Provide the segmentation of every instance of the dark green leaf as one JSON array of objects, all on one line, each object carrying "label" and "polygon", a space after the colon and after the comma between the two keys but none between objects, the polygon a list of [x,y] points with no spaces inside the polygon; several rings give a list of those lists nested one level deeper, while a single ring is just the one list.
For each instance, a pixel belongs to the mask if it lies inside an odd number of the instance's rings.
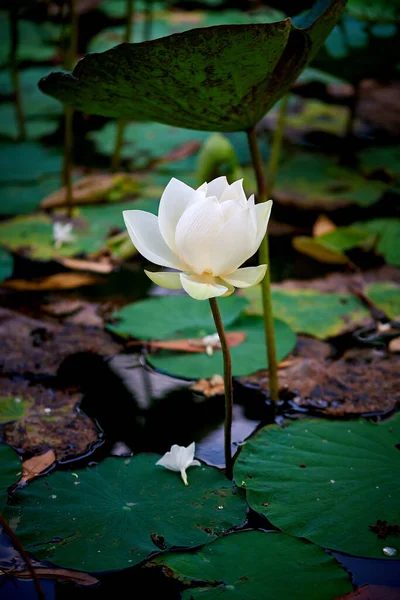
[{"label": "dark green leaf", "polygon": [[281,533],[266,533],[259,531],[247,531],[231,534],[206,545],[195,553],[186,553],[182,552],[165,554],[153,560],[150,564],[168,568],[168,573],[186,584],[190,584],[190,588],[183,592],[182,600],[214,600],[222,598],[228,600],[294,599],[299,600],[330,600],[351,590],[352,586],[349,577],[336,561],[322,549],[306,542]]},{"label": "dark green leaf", "polygon": [[12,275],[14,265],[13,256],[6,250],[0,247],[0,282],[3,281]]},{"label": "dark green leaf", "polygon": [[101,54],[89,54],[79,62],[72,75],[65,73],[54,73],[41,80],[40,87],[46,93],[89,113],[139,120],[154,120],[175,126],[205,130],[232,131],[243,130],[255,125],[288,88],[314,54],[337,21],[345,6],[345,0],[323,0],[318,2],[318,15],[314,10],[304,29],[294,27],[289,19],[268,24],[228,25],[197,29],[139,44],[123,44]]},{"label": "dark green leaf", "polygon": [[15,451],[10,447],[0,443],[0,513],[3,513],[7,500],[7,489],[18,480],[18,477],[21,473],[21,463]]},{"label": "dark green leaf", "polygon": [[362,420],[347,422],[340,422],[320,420],[302,420],[291,424],[284,428],[273,426],[265,427],[243,447],[235,464],[234,479],[246,489],[247,500],[254,511],[263,513],[275,525],[290,535],[302,537],[325,547],[358,556],[384,558],[383,547],[389,545],[397,545],[398,539],[393,534],[381,540],[370,528],[379,520],[386,521],[388,525],[399,525],[400,466],[398,445],[400,441],[400,419],[398,415],[390,420],[378,423]]},{"label": "dark green leaf", "polygon": [[48,560],[60,566],[91,572],[126,568],[141,562],[151,553],[176,546],[193,547],[211,540],[244,521],[246,513],[245,503],[241,494],[217,469],[205,466],[193,467],[187,470],[189,486],[183,484],[180,474],[156,465],[159,455],[140,454],[128,459],[108,458],[96,467],[89,467],[74,473],[65,471],[53,472],[50,476],[33,482],[26,490],[18,491],[16,499],[17,506],[7,510],[5,516],[10,521],[15,515],[20,517],[15,532],[26,549],[42,560]]}]

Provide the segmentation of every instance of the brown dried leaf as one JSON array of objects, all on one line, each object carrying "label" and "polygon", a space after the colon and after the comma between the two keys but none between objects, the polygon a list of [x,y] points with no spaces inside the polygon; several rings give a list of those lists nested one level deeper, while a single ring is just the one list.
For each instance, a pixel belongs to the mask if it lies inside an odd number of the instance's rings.
[{"label": "brown dried leaf", "polygon": [[191,390],[201,392],[207,397],[210,397],[221,394],[224,394],[224,380],[222,376],[215,374],[210,380],[205,379],[201,379],[190,387]]},{"label": "brown dried leaf", "polygon": [[[127,346],[142,345],[146,345],[151,349],[164,349],[174,351],[194,353],[202,353],[206,351],[207,345],[204,343],[203,338],[190,338],[186,339],[157,341],[132,341],[127,343]],[[229,347],[234,347],[239,345],[246,339],[246,332],[228,332],[226,335]],[[214,350],[220,350],[220,345],[213,345]]]},{"label": "brown dried leaf", "polygon": [[400,336],[391,340],[388,347],[390,352],[395,353],[400,352]]},{"label": "brown dried leaf", "polygon": [[318,237],[325,234],[335,230],[336,226],[331,219],[330,219],[325,215],[320,215],[314,224],[312,232],[312,237]]},{"label": "brown dried leaf", "polygon": [[[134,183],[137,179],[125,173],[116,173],[112,175],[102,174],[90,175],[79,180],[72,187],[72,193],[73,203],[76,205],[92,204],[104,199],[118,181],[118,179],[124,178],[125,179],[130,178]],[[41,208],[47,209],[65,206],[67,202],[67,192],[66,187],[62,187],[44,198],[40,204]]]},{"label": "brown dried leaf", "polygon": [[339,597],[334,600],[351,600],[355,599],[362,600],[398,600],[399,596],[399,589],[392,587],[377,585],[365,585],[345,595]]},{"label": "brown dried leaf", "polygon": [[54,451],[50,449],[43,454],[38,455],[34,456],[27,460],[22,463],[22,475],[18,483],[20,484],[25,483],[32,479],[37,475],[44,471],[51,465],[55,462],[56,458]]},{"label": "brown dried leaf", "polygon": [[108,274],[112,272],[114,268],[114,265],[108,257],[103,257],[99,260],[88,260],[78,259],[66,257],[57,258],[57,262],[68,268],[79,270],[89,271],[102,274]]},{"label": "brown dried leaf", "polygon": [[[41,579],[55,579],[58,581],[63,581],[72,582],[78,585],[89,586],[97,584],[100,581],[91,575],[82,572],[65,569],[57,568],[35,567],[36,575]],[[31,579],[32,576],[29,570],[12,570],[4,572],[6,575],[24,579]]]},{"label": "brown dried leaf", "polygon": [[13,279],[3,282],[1,286],[17,291],[43,291],[67,289],[73,289],[79,287],[100,283],[102,280],[92,275],[76,272],[70,272],[68,273],[59,273],[35,280]]}]

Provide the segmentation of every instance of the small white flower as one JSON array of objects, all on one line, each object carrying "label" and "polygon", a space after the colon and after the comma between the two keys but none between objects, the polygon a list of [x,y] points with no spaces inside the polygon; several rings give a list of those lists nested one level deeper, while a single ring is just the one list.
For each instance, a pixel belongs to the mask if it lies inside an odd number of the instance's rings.
[{"label": "small white flower", "polygon": [[198,460],[194,460],[195,446],[195,441],[186,448],[182,446],[174,445],[171,448],[162,458],[157,461],[156,465],[161,465],[172,471],[180,472],[185,485],[188,485],[186,469],[191,466],[201,466],[201,464]]},{"label": "small white flower", "polygon": [[272,200],[255,205],[254,196],[247,199],[243,189],[243,183],[241,179],[229,185],[227,179],[223,176],[201,186],[195,190],[175,178],[171,179],[161,196],[158,217],[145,211],[131,210],[123,212],[125,223],[132,241],[136,248],[147,260],[165,267],[175,269],[180,272],[145,272],[154,283],[169,289],[183,289],[193,298],[201,300],[232,294],[235,287],[244,288],[257,284],[263,279],[268,265],[238,268],[248,259],[256,253],[265,235],[271,210]]},{"label": "small white flower", "polygon": [[53,227],[53,234],[54,244],[55,248],[60,249],[63,244],[73,242],[75,238],[72,232],[73,227],[72,223],[66,223],[64,224],[60,222],[54,222]]}]

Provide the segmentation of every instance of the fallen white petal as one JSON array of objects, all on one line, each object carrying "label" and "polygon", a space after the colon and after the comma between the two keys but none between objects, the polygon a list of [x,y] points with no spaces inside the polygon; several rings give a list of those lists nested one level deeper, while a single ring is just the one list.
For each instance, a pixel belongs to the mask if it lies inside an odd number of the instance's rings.
[{"label": "fallen white petal", "polygon": [[126,226],[132,242],[138,251],[148,260],[162,266],[183,270],[186,268],[178,256],[173,253],[166,243],[160,232],[157,216],[144,211],[134,210],[123,211],[123,215]]},{"label": "fallen white petal", "polygon": [[199,300],[205,300],[210,298],[222,296],[228,293],[229,289],[227,286],[216,283],[214,278],[194,275],[190,275],[186,273],[181,273],[180,276],[183,289],[193,298]]},{"label": "fallen white petal", "polygon": [[185,485],[188,485],[186,469],[192,466],[201,466],[201,464],[198,460],[194,460],[195,444],[194,442],[187,447],[180,446],[175,444],[171,448],[163,457],[156,462],[156,465],[163,466],[172,471],[180,472]]},{"label": "fallen white petal", "polygon": [[154,272],[145,270],[146,275],[157,285],[164,288],[174,290],[182,289],[182,286],[179,272]]},{"label": "fallen white petal", "polygon": [[267,269],[267,265],[263,264],[256,267],[250,267],[240,268],[233,272],[228,275],[223,276],[221,280],[238,288],[245,288],[250,287],[257,284],[261,282],[265,275]]}]

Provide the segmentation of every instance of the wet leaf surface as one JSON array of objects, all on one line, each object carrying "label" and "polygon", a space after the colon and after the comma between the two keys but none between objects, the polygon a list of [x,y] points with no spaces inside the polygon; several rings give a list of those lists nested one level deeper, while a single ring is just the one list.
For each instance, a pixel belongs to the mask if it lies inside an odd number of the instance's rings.
[{"label": "wet leaf surface", "polygon": [[[193,547],[215,538],[234,526],[240,525],[246,516],[243,496],[217,469],[203,466],[193,468],[188,472],[189,486],[185,487],[179,474],[155,465],[160,455],[140,454],[130,458],[109,458],[95,467],[90,467],[75,472],[54,472],[50,478],[39,479],[31,483],[26,490],[15,493],[16,506],[7,508],[6,517],[10,521],[15,514],[21,516],[15,532],[27,550],[32,551],[37,558],[45,559],[64,567],[92,572],[125,568],[139,563],[151,553],[174,546]],[[60,510],[69,512],[68,517],[60,521]]]},{"label": "wet leaf surface", "polygon": [[[161,556],[151,561],[150,565],[161,566],[170,577],[177,578],[190,588],[183,592],[182,598],[186,600],[202,598],[211,599],[222,598],[242,600],[258,600],[262,597],[280,598],[289,597],[307,600],[331,600],[334,595],[350,589],[351,585],[348,576],[335,560],[319,547],[277,532],[269,533],[258,531],[246,531],[231,534],[206,545],[201,549],[192,554],[181,552]],[[239,562],[235,559],[239,552],[241,558]]]},{"label": "wet leaf surface", "polygon": [[18,477],[21,473],[21,462],[16,452],[8,446],[4,444],[0,444],[0,504],[1,512],[3,512],[7,502],[7,489],[12,485],[18,481]]},{"label": "wet leaf surface", "polygon": [[[154,120],[176,126],[192,128],[194,123],[202,130],[236,131],[246,129],[256,124],[296,78],[338,20],[346,2],[342,0],[324,0],[317,9],[298,21],[294,28],[289,19],[272,23],[237,26],[221,25],[217,29],[207,28],[194,30],[139,44],[123,44],[104,53],[88,55],[80,62],[72,75],[55,73],[42,80],[40,86],[44,92],[89,113],[139,120]],[[166,69],[164,58],[166,52],[171,58]]]},{"label": "wet leaf surface", "polygon": [[400,419],[397,415],[390,419],[379,423],[363,420],[348,422],[340,422],[321,420],[302,420],[282,428],[274,425],[262,428],[242,449],[235,464],[234,477],[246,491],[246,498],[252,508],[266,516],[275,526],[292,535],[303,537],[322,546],[358,556],[384,558],[383,547],[391,544],[396,545],[397,537],[391,536],[382,541],[370,528],[379,519],[395,524],[398,520],[399,466],[397,443],[400,438]]}]

